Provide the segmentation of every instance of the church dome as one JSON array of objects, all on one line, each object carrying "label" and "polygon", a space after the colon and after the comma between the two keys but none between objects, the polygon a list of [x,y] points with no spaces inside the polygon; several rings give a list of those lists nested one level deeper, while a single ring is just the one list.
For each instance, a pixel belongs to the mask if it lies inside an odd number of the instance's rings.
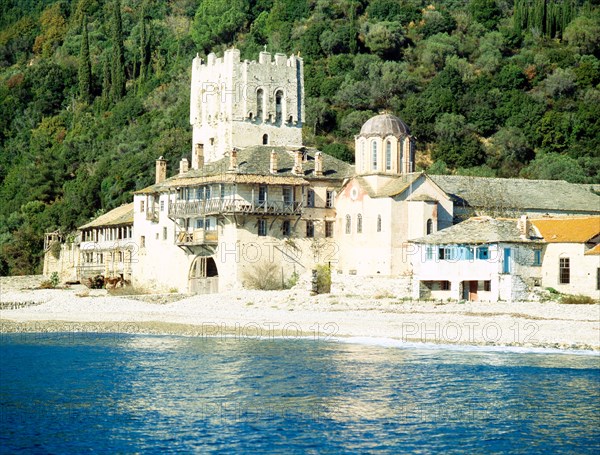
[{"label": "church dome", "polygon": [[369,137],[376,136],[381,137],[394,136],[398,138],[411,134],[410,133],[409,127],[398,117],[388,114],[381,114],[371,118],[365,122],[361,129],[359,136]]}]

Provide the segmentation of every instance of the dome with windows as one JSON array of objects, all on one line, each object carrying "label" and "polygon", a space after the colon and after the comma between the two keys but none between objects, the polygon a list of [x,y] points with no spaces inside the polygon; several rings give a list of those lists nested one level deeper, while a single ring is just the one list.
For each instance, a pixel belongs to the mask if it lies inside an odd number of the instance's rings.
[{"label": "dome with windows", "polygon": [[360,131],[359,136],[366,137],[374,137],[372,136],[382,137],[393,136],[397,138],[400,138],[411,134],[409,128],[400,118],[390,114],[380,114],[371,118],[365,122]]}]

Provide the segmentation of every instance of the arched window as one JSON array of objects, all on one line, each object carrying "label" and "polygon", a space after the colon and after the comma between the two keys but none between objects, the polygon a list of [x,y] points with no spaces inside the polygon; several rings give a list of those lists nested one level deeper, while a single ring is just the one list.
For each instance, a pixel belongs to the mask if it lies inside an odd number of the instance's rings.
[{"label": "arched window", "polygon": [[362,233],[362,216],[363,215],[359,214],[357,216],[357,233]]},{"label": "arched window", "polygon": [[256,117],[258,120],[262,120],[263,112],[263,93],[264,95],[263,89],[258,89],[257,94],[257,104]]},{"label": "arched window", "polygon": [[391,141],[388,140],[386,143],[386,169],[387,171],[391,170],[392,166],[392,160],[391,145]]},{"label": "arched window", "polygon": [[367,164],[367,159],[365,155],[365,140],[361,140],[359,158],[357,162],[357,167],[361,166],[360,167],[360,172],[365,172],[367,168],[366,166]]},{"label": "arched window", "polygon": [[381,232],[382,228],[382,222],[381,215],[378,215],[377,220],[377,232]]},{"label": "arched window", "polygon": [[433,223],[432,219],[428,219],[426,223],[426,231],[427,235],[433,233]]},{"label": "arched window", "polygon": [[350,234],[351,232],[351,219],[350,215],[346,215],[346,219],[345,230],[346,234]]},{"label": "arched window", "polygon": [[374,140],[372,143],[372,171],[377,171],[377,144]]},{"label": "arched window", "polygon": [[268,139],[269,141],[268,134],[264,134],[262,138],[262,144],[264,145],[268,145]]},{"label": "arched window", "polygon": [[282,105],[283,93],[281,90],[277,90],[275,94],[275,99],[276,103],[275,110],[275,124],[280,125],[282,121]]}]

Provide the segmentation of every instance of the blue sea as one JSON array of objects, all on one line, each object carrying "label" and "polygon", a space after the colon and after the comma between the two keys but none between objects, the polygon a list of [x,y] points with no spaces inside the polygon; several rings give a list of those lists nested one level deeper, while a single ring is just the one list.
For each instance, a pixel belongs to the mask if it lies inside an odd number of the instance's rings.
[{"label": "blue sea", "polygon": [[81,333],[45,334],[0,335],[0,452],[5,453],[204,453],[251,454],[462,453],[488,454],[503,453],[600,453],[600,356],[594,355],[541,352],[509,352],[406,345],[380,345],[334,341],[220,338]]}]

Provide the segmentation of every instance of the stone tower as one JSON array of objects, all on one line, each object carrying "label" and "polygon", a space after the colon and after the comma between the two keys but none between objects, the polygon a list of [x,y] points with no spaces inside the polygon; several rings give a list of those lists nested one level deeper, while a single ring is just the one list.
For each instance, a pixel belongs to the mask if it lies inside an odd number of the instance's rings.
[{"label": "stone tower", "polygon": [[394,175],[407,174],[414,171],[415,149],[415,142],[407,125],[399,118],[389,114],[380,114],[369,119],[362,127],[359,134],[355,138],[355,161],[357,174],[389,174]]},{"label": "stone tower", "polygon": [[235,147],[241,148],[254,145],[291,145],[300,146],[302,142],[302,126],[304,119],[304,88],[302,59],[293,55],[288,58],[283,54],[274,54],[274,60],[269,52],[260,52],[258,61],[240,61],[240,52],[236,48],[225,51],[223,58],[217,58],[214,53],[209,54],[205,62],[197,55],[193,61],[192,70],[190,112],[190,123],[193,127],[192,168],[197,170],[202,157],[206,164],[218,160]]}]

